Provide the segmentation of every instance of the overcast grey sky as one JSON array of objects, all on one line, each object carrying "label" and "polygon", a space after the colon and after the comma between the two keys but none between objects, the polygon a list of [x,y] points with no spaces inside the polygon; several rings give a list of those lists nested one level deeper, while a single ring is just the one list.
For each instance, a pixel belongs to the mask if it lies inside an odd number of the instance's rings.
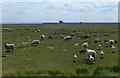
[{"label": "overcast grey sky", "polygon": [[47,1],[35,2],[4,2],[2,5],[2,22],[5,23],[17,23],[34,22],[58,22],[59,20],[68,21],[81,22],[79,21],[88,22],[117,22],[118,20],[118,2],[115,1],[111,2],[93,2],[81,2],[77,1],[73,2],[68,2],[62,1],[58,2],[52,1],[52,2],[45,0]]}]

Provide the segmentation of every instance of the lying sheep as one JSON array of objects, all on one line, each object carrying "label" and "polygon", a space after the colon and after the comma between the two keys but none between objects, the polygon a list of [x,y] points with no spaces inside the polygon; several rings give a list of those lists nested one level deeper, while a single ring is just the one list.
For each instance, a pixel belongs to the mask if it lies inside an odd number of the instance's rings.
[{"label": "lying sheep", "polygon": [[88,48],[89,44],[89,42],[85,42],[87,43],[83,43],[82,45],[84,48]]},{"label": "lying sheep", "polygon": [[100,53],[100,58],[103,59],[104,57],[104,52],[102,50]]},{"label": "lying sheep", "polygon": [[114,45],[114,40],[109,40],[110,47],[112,47],[113,43]]},{"label": "lying sheep", "polygon": [[63,40],[69,40],[73,38],[71,36],[67,36],[63,38],[65,39]]},{"label": "lying sheep", "polygon": [[42,35],[40,37],[42,41],[45,37],[45,35]]},{"label": "lying sheep", "polygon": [[5,48],[6,48],[8,52],[13,51],[14,51],[14,49],[15,45],[13,44],[3,43],[5,44]]},{"label": "lying sheep", "polygon": [[98,45],[98,50],[101,50],[101,45]]},{"label": "lying sheep", "polygon": [[40,44],[40,41],[38,40],[33,40],[31,44],[32,46]]},{"label": "lying sheep", "polygon": [[112,53],[115,53],[116,47],[112,45]]},{"label": "lying sheep", "polygon": [[106,47],[110,46],[109,45],[109,42],[106,42]]}]

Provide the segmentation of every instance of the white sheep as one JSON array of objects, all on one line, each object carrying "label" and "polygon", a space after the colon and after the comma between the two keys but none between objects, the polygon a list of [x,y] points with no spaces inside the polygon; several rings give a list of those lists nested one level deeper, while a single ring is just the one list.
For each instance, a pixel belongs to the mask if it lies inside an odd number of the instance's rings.
[{"label": "white sheep", "polygon": [[91,64],[93,64],[94,58],[92,55],[90,55],[89,60]]},{"label": "white sheep", "polygon": [[98,50],[101,50],[101,45],[98,45]]},{"label": "white sheep", "polygon": [[75,53],[74,58],[74,62],[78,61],[77,60],[77,55]]},{"label": "white sheep", "polygon": [[40,29],[36,29],[37,32],[40,32]]},{"label": "white sheep", "polygon": [[96,52],[95,50],[86,49],[85,51],[88,57],[89,60],[91,54],[92,57],[94,57],[94,60],[95,62]]},{"label": "white sheep", "polygon": [[63,40],[69,40],[73,38],[71,36],[67,36],[63,38],[65,39]]},{"label": "white sheep", "polygon": [[84,43],[81,45],[85,48],[88,48],[89,44],[88,42]]},{"label": "white sheep", "polygon": [[42,41],[45,37],[45,35],[42,35],[40,37]]},{"label": "white sheep", "polygon": [[30,39],[29,35],[27,38],[28,39]]},{"label": "white sheep", "polygon": [[112,45],[113,45],[115,41],[113,40],[109,40],[110,47],[112,47]]},{"label": "white sheep", "polygon": [[115,53],[116,47],[112,45],[112,52]]},{"label": "white sheep", "polygon": [[106,47],[110,46],[109,45],[109,42],[106,42]]},{"label": "white sheep", "polygon": [[14,49],[15,45],[13,44],[4,43],[5,45],[5,49],[6,47],[7,51],[14,51]]},{"label": "white sheep", "polygon": [[37,45],[41,43],[40,42],[39,40],[33,40],[31,44],[33,47],[33,45]]},{"label": "white sheep", "polygon": [[100,58],[102,59],[104,56],[104,52],[102,50],[100,53]]}]

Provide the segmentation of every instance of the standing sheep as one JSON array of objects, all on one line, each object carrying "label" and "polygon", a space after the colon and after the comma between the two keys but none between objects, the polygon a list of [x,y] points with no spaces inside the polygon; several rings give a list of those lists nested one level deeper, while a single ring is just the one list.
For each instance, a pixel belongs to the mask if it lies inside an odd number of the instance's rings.
[{"label": "standing sheep", "polygon": [[92,57],[94,57],[94,61],[95,61],[96,55],[96,51],[88,49],[85,50],[85,51],[88,57],[89,60],[91,54]]},{"label": "standing sheep", "polygon": [[74,62],[78,61],[77,60],[77,55],[75,53],[74,58]]},{"label": "standing sheep", "polygon": [[13,51],[14,51],[14,49],[15,45],[13,44],[3,43],[5,44],[5,48],[6,48],[8,52]]}]

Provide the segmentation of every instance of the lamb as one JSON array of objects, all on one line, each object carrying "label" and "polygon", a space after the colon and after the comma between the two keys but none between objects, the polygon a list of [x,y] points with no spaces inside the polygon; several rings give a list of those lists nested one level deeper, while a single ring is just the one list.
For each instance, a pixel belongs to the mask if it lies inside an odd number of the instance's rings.
[{"label": "lamb", "polygon": [[112,45],[112,53],[115,53],[116,47]]},{"label": "lamb", "polygon": [[82,45],[84,48],[88,48],[89,44],[88,46],[89,43],[87,42],[85,43],[82,44]]},{"label": "lamb", "polygon": [[113,45],[115,41],[113,40],[109,40],[110,47],[112,47],[112,45]]},{"label": "lamb", "polygon": [[63,40],[69,40],[73,38],[71,36],[67,36],[63,38],[65,39]]},{"label": "lamb", "polygon": [[75,53],[74,58],[74,62],[78,61],[77,60],[77,55]]},{"label": "lamb", "polygon": [[90,55],[89,60],[91,64],[93,64],[94,58],[92,55]]},{"label": "lamb", "polygon": [[3,43],[5,44],[5,48],[6,48],[8,52],[13,51],[14,51],[14,49],[15,45],[13,44]]},{"label": "lamb", "polygon": [[100,58],[103,59],[104,57],[104,52],[102,50],[100,53]]},{"label": "lamb", "polygon": [[101,45],[98,45],[98,50],[101,50]]},{"label": "lamb", "polygon": [[31,44],[32,46],[40,44],[40,41],[38,40],[33,40]]}]

